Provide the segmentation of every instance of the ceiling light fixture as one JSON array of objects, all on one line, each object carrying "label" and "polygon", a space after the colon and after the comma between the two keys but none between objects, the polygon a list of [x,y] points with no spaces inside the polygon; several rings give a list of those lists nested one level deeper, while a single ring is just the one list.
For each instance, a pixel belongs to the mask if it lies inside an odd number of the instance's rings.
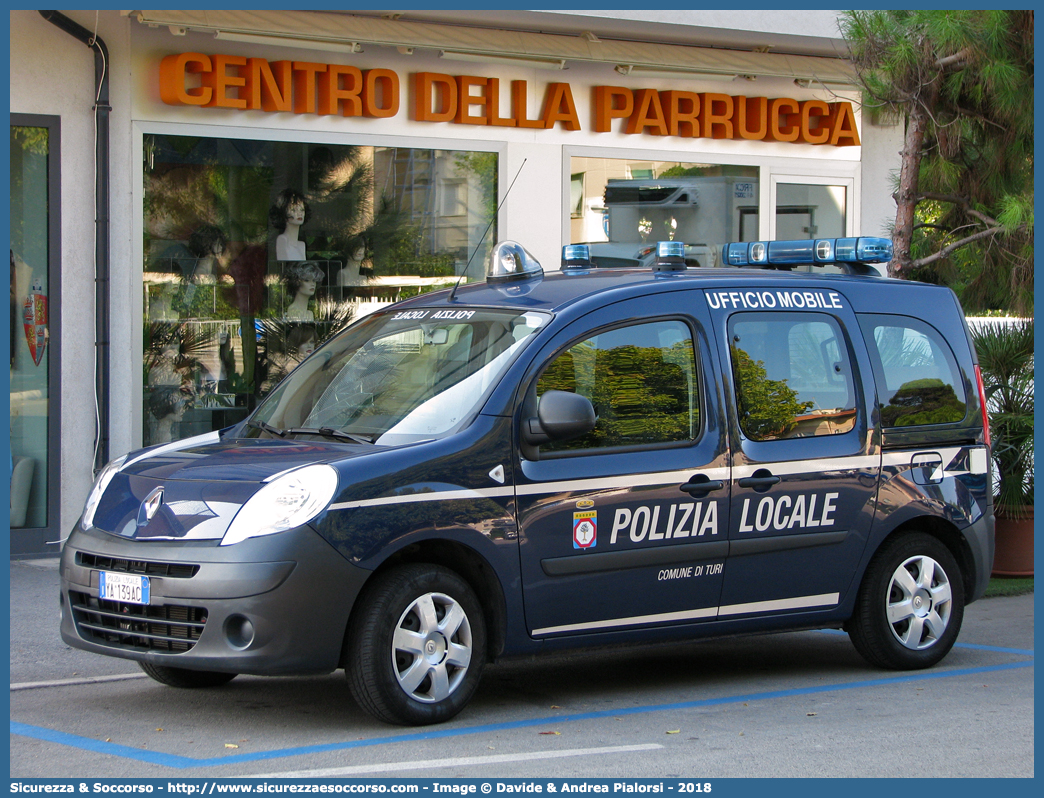
[{"label": "ceiling light fixture", "polygon": [[677,79],[695,79],[707,81],[730,82],[737,78],[738,74],[728,74],[680,68],[676,69],[668,67],[650,67],[638,65],[618,64],[613,68],[620,74],[654,78]]},{"label": "ceiling light fixture", "polygon": [[821,80],[817,78],[798,78],[794,80],[794,84],[800,88],[809,89],[822,88],[844,90],[849,90],[856,88],[856,84],[852,82],[825,80]]},{"label": "ceiling light fixture", "polygon": [[329,52],[352,53],[360,53],[364,51],[360,43],[341,40],[328,40],[247,33],[218,30],[214,35],[218,40],[275,46],[289,47]]},{"label": "ceiling light fixture", "polygon": [[439,57],[448,60],[500,64],[515,66],[525,66],[538,69],[559,70],[565,69],[566,60],[562,58],[553,58],[519,55],[502,55],[474,52],[465,52],[444,50],[439,52]]}]

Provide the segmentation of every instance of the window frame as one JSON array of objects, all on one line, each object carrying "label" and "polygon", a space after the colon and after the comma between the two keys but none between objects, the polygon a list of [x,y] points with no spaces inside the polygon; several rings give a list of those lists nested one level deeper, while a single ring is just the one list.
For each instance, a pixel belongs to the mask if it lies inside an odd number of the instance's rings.
[{"label": "window frame", "polygon": [[[902,320],[903,324],[893,324],[888,326],[900,326],[925,334],[917,325],[928,328],[936,336],[926,335],[932,344],[940,348],[951,372],[951,376],[956,378],[951,386],[955,391],[959,388],[964,396],[958,396],[965,406],[965,414],[961,419],[933,424],[897,426],[884,426],[883,416],[880,422],[883,431],[890,436],[903,433],[925,433],[962,427],[972,419],[974,410],[963,370],[949,342],[940,330],[926,320],[901,314],[873,313],[857,313],[856,318],[864,337],[876,384],[875,401],[880,415],[887,406],[883,401],[882,389],[889,391],[883,362],[874,334],[875,327],[886,326],[880,322],[887,319]],[[890,401],[894,393],[888,397]]]},{"label": "window frame", "polygon": [[62,267],[61,233],[62,225],[62,200],[61,183],[62,177],[61,116],[52,115],[10,113],[10,127],[40,127],[48,129],[48,195],[47,199],[48,251],[48,414],[46,486],[47,490],[47,524],[41,527],[26,527],[10,530],[10,554],[13,559],[38,557],[42,554],[56,554],[52,546],[63,538],[61,518],[61,483],[62,461],[61,453],[62,383],[61,351]]},{"label": "window frame", "polygon": [[[691,319],[683,315],[668,314],[616,322],[589,329],[554,350],[535,372],[526,388],[523,406],[523,418],[535,416],[538,403],[537,386],[544,373],[562,354],[578,344],[595,336],[621,329],[660,322],[678,322],[688,329],[693,348],[694,376],[696,383],[695,397],[697,402],[698,421],[694,438],[675,441],[557,451],[545,449],[543,444],[531,447],[524,445],[522,449],[531,449],[539,453],[537,459],[544,461],[564,458],[597,456],[693,447],[701,443],[706,433],[708,406],[707,384],[698,339],[698,333]],[[533,413],[525,412],[532,407]]]},{"label": "window frame", "polygon": [[[817,170],[809,172],[788,172],[780,170],[773,170],[766,181],[768,190],[766,216],[762,229],[765,233],[765,240],[776,240],[778,236],[776,220],[778,205],[778,188],[780,184],[785,184],[816,186],[840,186],[845,188],[845,225],[844,237],[851,237],[855,235],[855,220],[859,218],[858,197],[856,191],[856,176],[839,172],[830,173],[825,170]],[[816,235],[808,238],[824,237]]]},{"label": "window frame", "polygon": [[[852,341],[842,321],[831,313],[819,311],[797,311],[743,311],[730,314],[725,321],[725,347],[728,360],[728,381],[731,386],[735,410],[735,424],[742,445],[762,446],[829,439],[834,440],[843,440],[854,434],[858,435],[860,428],[862,393],[858,372],[858,361],[852,347]],[[847,379],[851,402],[855,411],[851,429],[831,434],[794,436],[773,438],[753,438],[743,428],[740,416],[741,394],[737,379],[731,344],[735,321],[744,317],[755,317],[769,321],[773,319],[811,317],[810,321],[822,320],[831,325],[836,333],[839,347],[843,351],[848,367]]]}]

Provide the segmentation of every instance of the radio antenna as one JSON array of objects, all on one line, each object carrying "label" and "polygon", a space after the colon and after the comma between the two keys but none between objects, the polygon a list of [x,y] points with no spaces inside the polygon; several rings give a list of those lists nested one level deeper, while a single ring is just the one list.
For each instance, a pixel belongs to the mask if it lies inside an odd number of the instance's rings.
[{"label": "radio antenna", "polygon": [[453,287],[447,301],[453,302],[455,298],[455,292],[468,272],[470,265],[494,222],[497,218],[500,210],[508,197],[528,158],[524,158],[515,176],[493,214],[476,247],[468,261],[464,270]]}]

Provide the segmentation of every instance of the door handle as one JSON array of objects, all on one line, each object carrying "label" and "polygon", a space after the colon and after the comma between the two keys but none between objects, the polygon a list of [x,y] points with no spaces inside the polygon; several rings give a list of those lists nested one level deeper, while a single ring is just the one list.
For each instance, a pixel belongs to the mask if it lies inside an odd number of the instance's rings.
[{"label": "door handle", "polygon": [[738,486],[743,487],[749,487],[757,490],[763,491],[780,482],[781,478],[772,474],[766,469],[757,469],[751,477],[742,478],[737,481]]},{"label": "door handle", "polygon": [[721,480],[710,480],[704,475],[696,475],[690,479],[690,481],[680,486],[680,490],[693,496],[697,496],[722,489],[725,483]]}]

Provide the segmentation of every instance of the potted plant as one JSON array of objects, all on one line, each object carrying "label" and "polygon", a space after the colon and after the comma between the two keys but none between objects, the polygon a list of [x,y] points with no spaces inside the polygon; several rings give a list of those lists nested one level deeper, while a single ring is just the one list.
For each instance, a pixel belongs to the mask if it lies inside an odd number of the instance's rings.
[{"label": "potted plant", "polygon": [[1034,336],[1033,319],[1012,322],[992,321],[973,328],[972,336],[977,352],[984,385],[992,440],[992,454],[998,480],[995,493],[996,549],[993,574],[997,576],[1033,576],[1033,521],[1034,393],[1033,386]]}]

